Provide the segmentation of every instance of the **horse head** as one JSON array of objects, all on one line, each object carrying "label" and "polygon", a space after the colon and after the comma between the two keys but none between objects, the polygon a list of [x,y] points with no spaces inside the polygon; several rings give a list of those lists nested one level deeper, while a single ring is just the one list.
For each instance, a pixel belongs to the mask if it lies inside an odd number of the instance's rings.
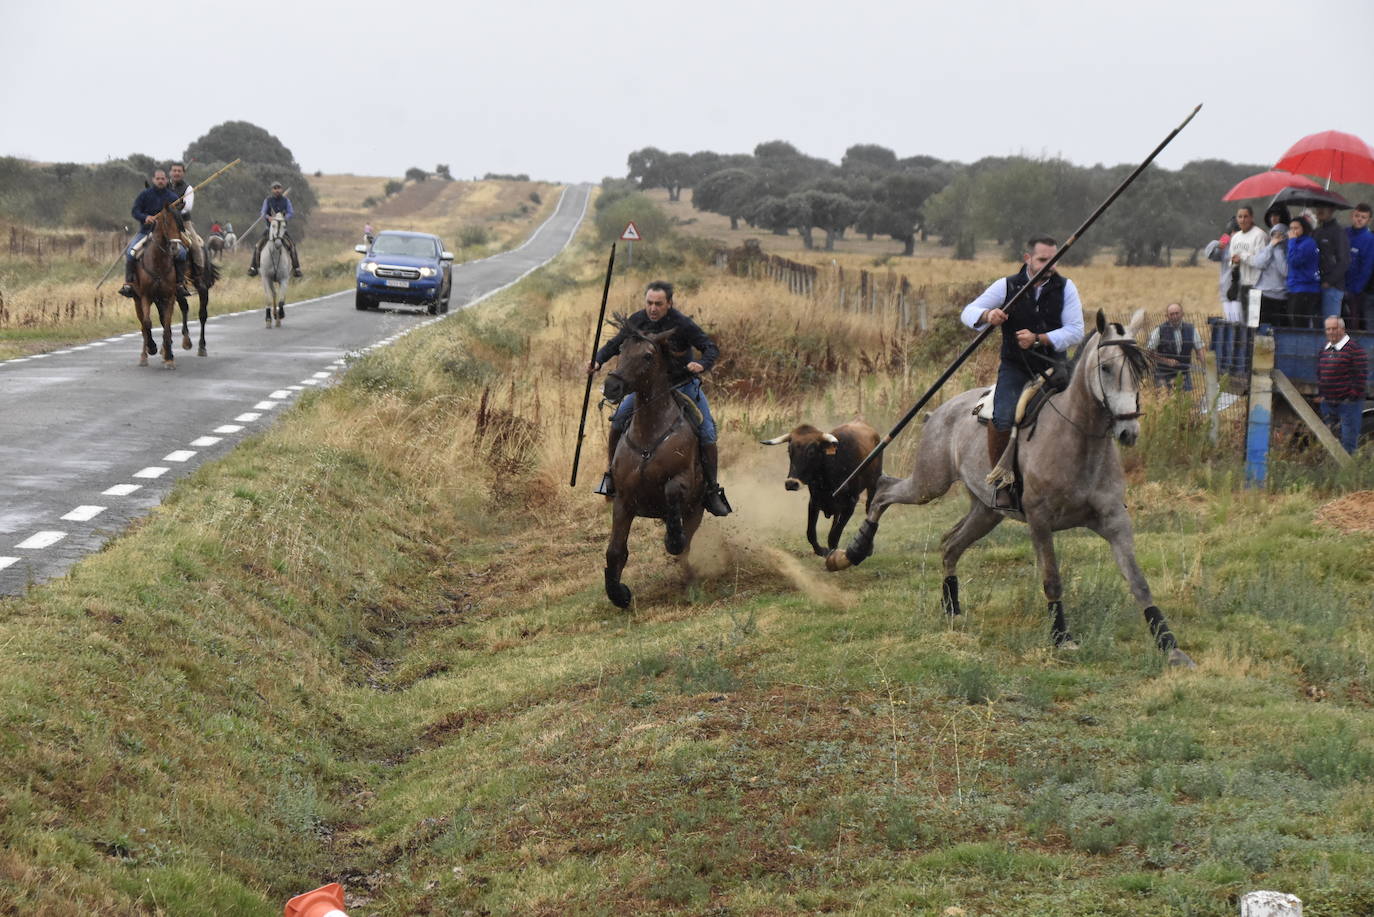
[{"label": "horse head", "polygon": [[284,237],[286,221],[284,216],[277,214],[271,214],[268,218],[269,241],[275,242],[280,241]]},{"label": "horse head", "polygon": [[[1109,421],[1107,436],[1124,445],[1134,445],[1140,434],[1140,390],[1142,382],[1150,373],[1151,363],[1149,356],[1139,345],[1130,330],[1118,323],[1108,321],[1100,309],[1096,319],[1096,330],[1081,362],[1079,371],[1090,396],[1099,406]],[[1132,327],[1139,323],[1133,320]]]},{"label": "horse head", "polygon": [[669,361],[668,342],[672,335],[672,330],[649,334],[630,329],[630,335],[622,345],[620,356],[615,370],[609,373],[603,387],[603,393],[608,400],[621,401],[628,392],[635,392],[646,396],[659,386],[667,387]]}]

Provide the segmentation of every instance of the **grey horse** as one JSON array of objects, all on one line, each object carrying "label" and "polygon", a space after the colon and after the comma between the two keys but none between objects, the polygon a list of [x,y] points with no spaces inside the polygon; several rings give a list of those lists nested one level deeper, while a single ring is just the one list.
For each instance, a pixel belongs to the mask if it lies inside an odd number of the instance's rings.
[{"label": "grey horse", "polygon": [[266,309],[266,327],[273,327],[274,313],[276,326],[281,327],[292,265],[290,255],[285,246],[285,219],[279,215],[273,215],[268,218],[269,234],[260,259],[260,273],[268,302]]},{"label": "grey horse", "polygon": [[[966,549],[993,530],[1008,515],[1028,524],[1052,618],[1051,635],[1057,647],[1074,646],[1064,617],[1061,580],[1054,550],[1053,532],[1084,526],[1100,535],[1111,545],[1115,560],[1145,618],[1156,644],[1172,665],[1193,666],[1192,660],[1179,648],[1135,558],[1133,526],[1125,504],[1124,477],[1116,442],[1132,446],[1139,436],[1139,386],[1148,375],[1149,361],[1131,332],[1097,312],[1096,331],[1085,342],[1067,390],[1053,396],[1040,414],[1034,434],[1027,439],[1020,430],[1012,443],[1023,487],[1020,512],[996,510],[985,433],[973,411],[985,388],[964,392],[935,410],[926,423],[911,475],[903,479],[883,476],[863,524],[845,549],[828,553],[825,566],[834,572],[859,563],[871,554],[881,516],[893,504],[925,504],[945,494],[957,482],[962,482],[970,497],[969,512],[941,539],[944,577],[942,603],[947,615],[960,615],[956,566]],[[1144,317],[1141,310],[1131,324],[1134,329]],[[1010,464],[1010,449],[997,469]]]}]

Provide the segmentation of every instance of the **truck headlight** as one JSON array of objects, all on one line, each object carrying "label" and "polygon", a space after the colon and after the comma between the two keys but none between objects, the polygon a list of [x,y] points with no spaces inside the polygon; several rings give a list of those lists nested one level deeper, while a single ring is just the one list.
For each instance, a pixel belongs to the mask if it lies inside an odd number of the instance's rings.
[{"label": "truck headlight", "polygon": [[433,268],[425,266],[419,268],[419,275],[426,278],[436,276],[438,272]]}]

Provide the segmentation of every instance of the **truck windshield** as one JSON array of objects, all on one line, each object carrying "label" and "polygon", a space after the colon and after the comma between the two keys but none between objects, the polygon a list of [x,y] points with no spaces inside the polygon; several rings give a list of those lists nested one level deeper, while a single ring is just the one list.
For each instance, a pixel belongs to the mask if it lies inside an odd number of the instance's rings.
[{"label": "truck windshield", "polygon": [[433,240],[415,237],[403,237],[382,235],[378,237],[372,248],[372,255],[402,255],[416,257],[434,257],[437,253],[436,245]]}]

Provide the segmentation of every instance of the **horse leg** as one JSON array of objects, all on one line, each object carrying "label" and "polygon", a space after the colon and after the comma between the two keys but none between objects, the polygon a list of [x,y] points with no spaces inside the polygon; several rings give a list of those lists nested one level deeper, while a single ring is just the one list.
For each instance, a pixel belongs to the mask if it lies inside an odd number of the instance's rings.
[{"label": "horse leg", "polygon": [[[854,505],[852,504],[836,511],[832,521],[827,540],[829,551],[837,549],[843,530],[854,512]],[[822,552],[817,548],[816,553],[823,555],[828,553],[828,551]]]},{"label": "horse leg", "polygon": [[917,467],[909,478],[899,479],[883,476],[871,501],[864,521],[845,549],[830,550],[825,557],[826,569],[833,572],[857,565],[872,554],[880,518],[889,506],[897,504],[923,504],[941,495],[949,486],[953,479],[948,480],[937,490],[932,485],[936,483],[924,476],[918,459]]},{"label": "horse leg", "polygon": [[189,331],[189,303],[185,296],[178,292],[177,295],[177,301],[180,308],[182,320],[182,349],[187,350],[191,349],[192,343]]},{"label": "horse leg", "polygon": [[604,571],[606,592],[609,599],[615,606],[622,609],[629,606],[632,598],[632,591],[619,581],[628,557],[628,537],[634,517],[633,513],[625,507],[622,499],[618,498],[614,501],[612,529],[606,555],[606,566]]},{"label": "horse leg", "polygon": [[696,583],[696,575],[690,561],[690,550],[692,541],[704,516],[704,506],[698,500],[696,505],[687,515],[684,521],[684,549],[679,559],[683,569],[684,585],[690,590]]},{"label": "horse leg", "polygon": [[1048,604],[1048,610],[1052,618],[1051,637],[1056,647],[1071,649],[1076,647],[1065,620],[1062,599],[1062,585],[1053,543],[1053,533],[1048,526],[1028,518],[1028,525],[1032,542],[1041,571],[1043,588]]},{"label": "horse leg", "polygon": [[[814,499],[808,499],[806,537],[814,552],[818,556],[824,557],[827,553],[820,545],[817,539],[816,526],[819,513],[819,508]],[[832,537],[830,547],[831,551],[838,546]]]},{"label": "horse leg", "polygon": [[682,554],[686,547],[686,538],[684,529],[683,510],[687,489],[679,479],[672,479],[665,488],[665,497],[668,504],[668,511],[665,517],[665,528],[664,543],[667,553],[674,556]]},{"label": "horse leg", "polygon": [[1109,543],[1118,566],[1134,597],[1143,610],[1144,617],[1158,649],[1167,654],[1169,664],[1191,668],[1196,666],[1189,656],[1181,650],[1160,609],[1154,604],[1150,587],[1135,557],[1133,527],[1129,516],[1123,507],[1120,511],[1100,519],[1089,527]]},{"label": "horse leg", "polygon": [[152,337],[150,316],[148,306],[141,294],[135,296],[135,304],[136,314],[142,336],[142,343],[138,366],[148,366],[148,356],[156,353],[156,346]]},{"label": "horse leg", "polygon": [[948,616],[960,615],[962,611],[959,601],[958,589],[957,566],[959,560],[968,547],[985,536],[1003,521],[1003,515],[992,510],[970,492],[970,509],[962,519],[942,537],[941,544],[943,568],[945,575],[942,585],[942,608]]},{"label": "horse leg", "polygon": [[200,333],[198,351],[198,356],[204,357],[208,355],[205,336],[205,331],[208,318],[208,309],[209,295],[208,288],[204,288],[198,291],[199,305],[199,311],[198,315],[200,327]]},{"label": "horse leg", "polygon": [[174,306],[172,302],[159,302],[157,306],[163,333],[163,367],[170,370],[175,368],[172,339],[173,335],[172,328]]}]

